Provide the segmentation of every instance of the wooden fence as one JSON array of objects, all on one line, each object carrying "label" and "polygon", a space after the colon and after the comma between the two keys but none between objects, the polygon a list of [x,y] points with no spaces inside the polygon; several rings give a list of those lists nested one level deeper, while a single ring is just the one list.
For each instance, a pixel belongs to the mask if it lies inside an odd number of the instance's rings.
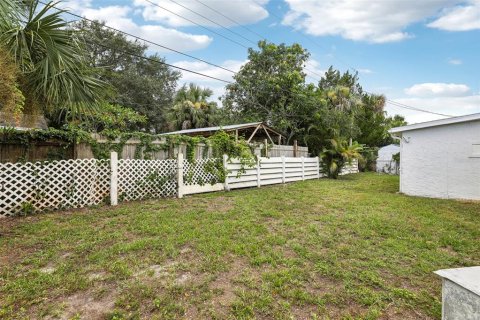
[{"label": "wooden fence", "polygon": [[[265,144],[259,144],[253,150],[255,155],[265,157],[278,157],[282,156],[289,157],[309,157],[308,147],[292,145],[277,145],[275,144],[266,146],[267,151],[265,155]],[[119,158],[124,159],[135,159],[136,155],[140,155],[140,158],[144,158],[143,150],[137,153],[137,148],[140,148],[141,140],[133,138],[125,142],[124,146],[119,154]],[[186,144],[181,144],[167,150],[161,150],[153,153],[150,157],[151,159],[160,160],[170,159],[179,153],[186,154],[187,150]],[[93,158],[94,156],[89,145],[85,144],[80,144],[75,147],[75,154],[77,159],[86,159]],[[212,150],[204,144],[200,143],[195,148],[195,158],[198,159],[210,158],[212,155]],[[163,145],[166,143],[165,139],[161,138],[152,142],[153,145]],[[95,139],[100,143],[106,143],[107,140],[98,135],[95,135]]]},{"label": "wooden fence", "polygon": [[[84,159],[19,163],[0,163],[0,217],[57,209],[76,208],[109,203],[115,206],[119,202],[154,198],[169,197],[200,193],[285,183],[321,177],[318,158],[309,158],[275,157],[269,158],[259,157],[257,163],[252,167],[243,167],[237,159],[230,160],[225,155],[223,159],[200,159],[193,162],[186,161],[180,153],[176,159],[156,160],[128,159],[118,159],[118,154],[112,151],[110,160]],[[220,177],[215,170],[226,170],[226,181],[220,181]],[[343,174],[358,172],[358,169],[353,166],[346,169]]]}]

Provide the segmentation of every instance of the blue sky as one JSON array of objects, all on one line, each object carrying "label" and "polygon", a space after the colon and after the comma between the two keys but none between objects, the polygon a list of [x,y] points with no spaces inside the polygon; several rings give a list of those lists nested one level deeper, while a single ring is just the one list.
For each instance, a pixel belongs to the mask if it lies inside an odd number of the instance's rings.
[{"label": "blue sky", "polygon": [[[457,1],[453,0],[378,0],[374,1],[352,0],[199,0],[149,0],[157,4],[248,47],[254,44],[221,28],[180,6],[176,2],[201,14],[254,42],[259,40],[257,33],[276,43],[299,43],[311,52],[311,59],[307,65],[308,81],[317,82],[320,75],[331,65],[340,70],[358,69],[362,86],[370,92],[383,93],[389,99],[412,106],[444,114],[459,115],[480,112],[480,9],[480,0]],[[237,71],[247,59],[247,49],[191,23],[145,0],[71,0],[61,3],[72,11],[92,19],[104,20],[106,24]],[[230,73],[155,47],[151,45],[149,51],[165,56],[168,62],[227,80],[232,80]],[[402,109],[389,104],[385,107],[389,114],[403,114],[411,123],[442,118],[435,115]],[[193,81],[213,89],[218,97],[223,93],[223,83],[184,73],[181,82]],[[239,27],[203,4],[207,5],[239,23]],[[255,32],[249,32],[245,27]]]}]

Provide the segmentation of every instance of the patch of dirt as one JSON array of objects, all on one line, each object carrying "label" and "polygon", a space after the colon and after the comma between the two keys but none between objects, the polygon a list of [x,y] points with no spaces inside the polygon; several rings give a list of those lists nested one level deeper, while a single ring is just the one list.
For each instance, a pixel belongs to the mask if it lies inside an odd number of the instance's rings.
[{"label": "patch of dirt", "polygon": [[306,320],[315,319],[315,316],[318,315],[318,307],[311,305],[306,305],[302,306],[293,306],[290,311],[292,316],[292,319],[301,320]]},{"label": "patch of dirt", "polygon": [[179,275],[174,281],[174,283],[178,285],[182,285],[192,280],[192,276],[189,272]]},{"label": "patch of dirt", "polygon": [[459,255],[458,254],[453,248],[454,247],[448,246],[446,247],[438,247],[440,248],[436,249],[440,251],[448,254],[455,257]]},{"label": "patch of dirt", "polygon": [[98,319],[104,319],[106,315],[114,309],[117,293],[113,290],[106,291],[102,296],[98,296],[91,290],[83,292],[80,292],[66,298],[63,302],[65,307],[63,313],[60,317],[60,319],[65,320],[71,319],[77,315],[78,315],[83,319],[97,320]]},{"label": "patch of dirt", "polygon": [[236,298],[235,290],[237,287],[235,284],[235,279],[242,274],[245,270],[249,270],[248,264],[243,260],[237,257],[235,257],[229,267],[229,271],[221,273],[210,283],[210,289],[215,293],[219,293],[211,299],[211,304],[216,311],[222,316],[227,316],[229,307],[233,303]]},{"label": "patch of dirt", "polygon": [[329,319],[348,319],[353,318],[357,319],[367,314],[368,310],[367,308],[356,303],[352,301],[346,304],[344,304],[339,306],[335,305],[327,304],[325,309]]},{"label": "patch of dirt", "polygon": [[143,276],[156,278],[165,277],[170,275],[173,273],[174,269],[177,264],[176,262],[169,262],[163,265],[152,265],[144,269],[137,272],[132,276],[137,277],[145,277]]},{"label": "patch of dirt", "polygon": [[379,319],[384,320],[433,320],[434,318],[424,315],[414,310],[408,309],[399,309],[395,307],[388,307]]},{"label": "patch of dirt", "polygon": [[40,268],[39,271],[46,274],[51,274],[55,272],[56,270],[56,268],[52,266],[45,266],[47,267]]},{"label": "patch of dirt", "polygon": [[100,281],[104,280],[107,276],[107,273],[102,271],[98,272],[93,272],[88,274],[87,277],[90,281]]},{"label": "patch of dirt", "polygon": [[231,210],[234,206],[234,205],[235,200],[230,197],[220,196],[213,199],[206,199],[205,203],[207,206],[208,211],[225,213]]},{"label": "patch of dirt", "polygon": [[317,274],[311,274],[310,281],[306,291],[316,296],[322,296],[326,294],[332,294],[337,291],[343,289],[343,284],[330,278]]}]

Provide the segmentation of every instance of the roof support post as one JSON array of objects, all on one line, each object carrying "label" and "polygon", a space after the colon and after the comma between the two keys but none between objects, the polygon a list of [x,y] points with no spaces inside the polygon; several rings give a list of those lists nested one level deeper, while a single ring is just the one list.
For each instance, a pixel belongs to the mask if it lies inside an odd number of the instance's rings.
[{"label": "roof support post", "polygon": [[262,127],[270,140],[272,144],[275,144],[273,140],[268,132],[267,128],[262,124]]},{"label": "roof support post", "polygon": [[262,125],[263,124],[259,124],[251,135],[247,141],[247,143],[250,143],[251,140],[254,136],[258,130]]}]

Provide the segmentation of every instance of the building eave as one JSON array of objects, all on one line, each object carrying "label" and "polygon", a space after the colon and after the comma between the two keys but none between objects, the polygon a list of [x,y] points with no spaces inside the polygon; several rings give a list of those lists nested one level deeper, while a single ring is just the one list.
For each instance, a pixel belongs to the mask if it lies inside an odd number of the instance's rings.
[{"label": "building eave", "polygon": [[480,121],[480,113],[472,114],[444,119],[437,120],[425,122],[404,126],[393,128],[388,131],[390,134],[398,136],[403,132],[408,131],[421,129],[440,126],[461,123],[475,121]]}]

